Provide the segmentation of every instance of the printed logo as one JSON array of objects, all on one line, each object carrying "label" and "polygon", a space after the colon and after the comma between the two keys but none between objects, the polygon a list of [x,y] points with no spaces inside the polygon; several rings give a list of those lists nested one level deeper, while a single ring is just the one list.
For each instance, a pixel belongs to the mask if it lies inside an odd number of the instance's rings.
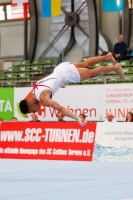
[{"label": "printed logo", "polygon": [[14,115],[14,89],[10,88],[6,89],[6,91],[3,87],[1,90],[0,88],[0,117],[1,117],[5,120],[11,120],[11,119]]}]

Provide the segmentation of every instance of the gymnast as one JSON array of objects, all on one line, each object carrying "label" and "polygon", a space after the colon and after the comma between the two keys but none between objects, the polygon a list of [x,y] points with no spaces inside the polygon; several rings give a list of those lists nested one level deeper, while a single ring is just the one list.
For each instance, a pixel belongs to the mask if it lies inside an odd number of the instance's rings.
[{"label": "gymnast", "polygon": [[[86,125],[82,122],[80,117],[71,112],[71,111],[60,105],[55,101],[52,98],[54,94],[60,87],[64,87],[64,83],[74,82],[75,83],[91,78],[108,73],[109,72],[113,71],[117,72],[121,79],[122,79],[124,78],[124,74],[120,64],[116,62],[112,55],[113,54],[109,52],[107,55],[94,57],[90,58],[83,62],[76,62],[72,64],[69,63],[71,62],[64,62],[60,64],[56,67],[55,68],[52,74],[42,79],[35,84],[34,85],[32,91],[32,97],[29,99],[24,100],[20,101],[19,107],[21,112],[24,114],[37,112],[40,108],[39,102],[41,102],[47,107],[51,107],[62,113],[65,116],[67,116],[76,120],[81,126],[85,126]],[[100,66],[96,68],[92,69],[87,69],[91,66],[102,61],[109,61],[113,62],[113,66]]]}]

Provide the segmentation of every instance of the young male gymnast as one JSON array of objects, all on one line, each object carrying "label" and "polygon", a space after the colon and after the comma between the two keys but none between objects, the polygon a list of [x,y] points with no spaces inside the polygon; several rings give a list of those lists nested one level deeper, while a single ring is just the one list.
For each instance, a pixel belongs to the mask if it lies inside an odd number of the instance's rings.
[{"label": "young male gymnast", "polygon": [[[52,99],[52,97],[57,90],[61,87],[62,87],[64,83],[71,82],[78,82],[86,80],[86,79],[101,75],[109,72],[113,71],[117,72],[121,79],[124,78],[124,74],[120,64],[116,62],[112,55],[112,53],[108,53],[108,54],[103,56],[93,57],[88,59],[82,63],[80,62],[76,62],[72,64],[68,62],[64,62],[60,64],[56,67],[55,68],[52,74],[42,79],[35,84],[34,85],[32,91],[32,97],[29,99],[24,100],[20,101],[19,107],[21,112],[24,114],[37,112],[40,108],[39,102],[41,102],[47,107],[51,107],[62,113],[64,115],[74,119],[82,126],[85,126],[84,122],[83,124],[80,118],[71,112],[71,111],[60,105]],[[110,66],[102,66],[92,69],[86,69],[93,65],[103,61],[110,61],[114,63],[114,65]]]}]

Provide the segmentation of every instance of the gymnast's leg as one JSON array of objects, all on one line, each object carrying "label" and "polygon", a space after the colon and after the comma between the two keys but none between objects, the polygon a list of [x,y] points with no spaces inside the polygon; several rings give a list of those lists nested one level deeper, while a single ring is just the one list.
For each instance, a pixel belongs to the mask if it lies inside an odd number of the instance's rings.
[{"label": "gymnast's leg", "polygon": [[83,81],[89,78],[91,78],[101,75],[105,74],[112,71],[115,71],[120,77],[122,80],[124,77],[124,73],[122,69],[120,64],[118,63],[112,66],[101,66],[93,69],[77,68],[78,72],[79,72],[81,81]]},{"label": "gymnast's leg", "polygon": [[110,61],[114,63],[115,65],[116,63],[116,61],[112,55],[112,54],[110,51],[107,55],[94,57],[90,58],[89,57],[86,61],[82,62],[77,62],[73,63],[76,67],[77,68],[88,68],[93,65],[104,61]]}]

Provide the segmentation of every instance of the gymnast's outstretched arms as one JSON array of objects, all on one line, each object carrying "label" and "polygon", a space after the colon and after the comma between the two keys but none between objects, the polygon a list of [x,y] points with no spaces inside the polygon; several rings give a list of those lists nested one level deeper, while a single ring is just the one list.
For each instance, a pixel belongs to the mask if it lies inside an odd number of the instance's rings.
[{"label": "gymnast's outstretched arms", "polygon": [[45,106],[54,108],[55,109],[59,111],[64,115],[74,119],[82,126],[85,126],[85,124],[81,122],[81,119],[77,116],[71,112],[71,111],[60,105],[55,101],[51,99],[50,99],[45,96],[46,97],[41,100],[41,101]]}]

